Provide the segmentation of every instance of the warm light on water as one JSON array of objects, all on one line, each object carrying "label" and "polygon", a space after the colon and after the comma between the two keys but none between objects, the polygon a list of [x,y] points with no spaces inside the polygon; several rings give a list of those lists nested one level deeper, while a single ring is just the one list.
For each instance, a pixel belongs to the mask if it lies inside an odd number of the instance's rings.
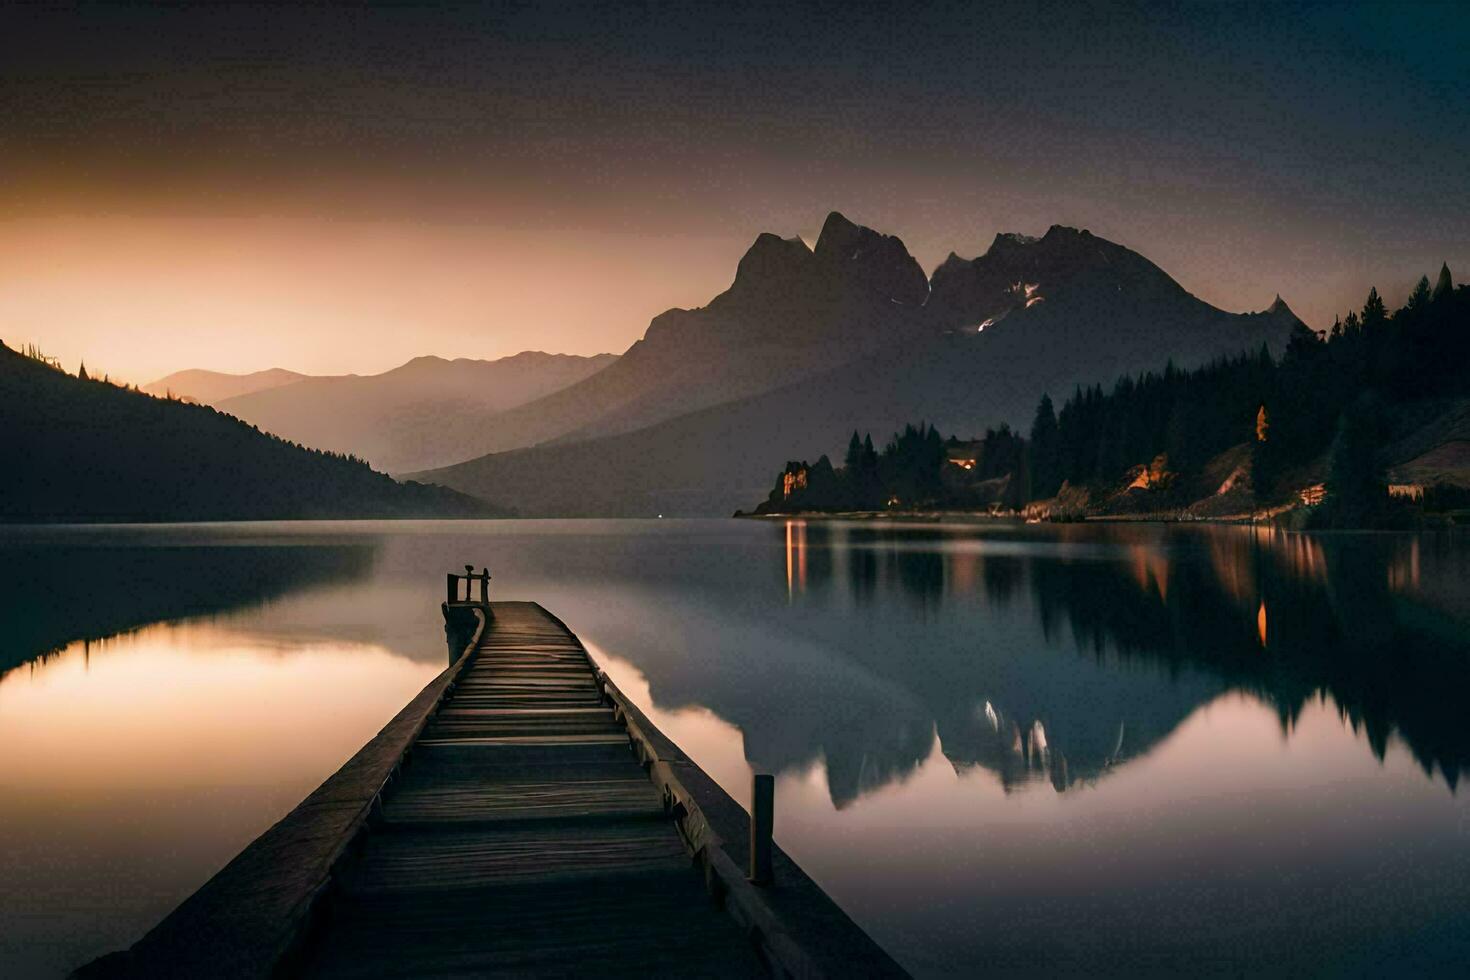
[{"label": "warm light on water", "polygon": [[[201,788],[275,783],[295,773],[309,781],[332,763],[340,764],[437,673],[437,665],[414,663],[379,647],[345,642],[271,646],[250,635],[202,624],[179,627],[155,626],[102,643],[74,643],[45,662],[0,677],[0,779],[84,800],[87,794],[158,792],[182,786]],[[323,696],[339,689],[350,692],[351,698]]]},{"label": "warm light on water", "polygon": [[[1470,807],[1458,784],[1470,747],[1462,706],[1470,695],[1470,541],[1462,537],[1335,536],[1317,539],[1244,529],[787,522],[582,521],[11,530],[0,536],[0,827],[0,958],[5,976],[50,976],[131,941],[338,767],[444,665],[439,604],[446,569],[489,563],[498,596],[539,600],[577,630],[624,691],[738,800],[747,799],[752,771],[777,774],[776,840],[911,971],[923,975],[1455,973],[1470,953]],[[78,602],[76,568],[97,576]]]},{"label": "warm light on water", "polygon": [[0,961],[19,965],[19,975],[54,973],[105,946],[126,945],[344,762],[439,671],[439,665],[414,662],[375,645],[346,642],[282,644],[232,628],[202,623],[178,627],[154,626],[101,643],[74,643],[43,662],[17,668],[0,678],[0,903]]}]

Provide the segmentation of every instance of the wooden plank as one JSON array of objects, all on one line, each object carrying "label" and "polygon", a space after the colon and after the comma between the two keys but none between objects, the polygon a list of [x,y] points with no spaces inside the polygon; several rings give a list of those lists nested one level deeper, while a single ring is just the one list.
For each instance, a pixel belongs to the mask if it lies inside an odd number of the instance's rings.
[{"label": "wooden plank", "polygon": [[342,877],[343,890],[308,972],[323,976],[414,975],[557,974],[686,971],[693,965],[705,975],[759,975],[760,963],[735,924],[709,903],[658,793],[631,751],[626,730],[603,701],[594,666],[575,637],[534,605],[502,611],[498,604],[474,658],[416,744],[412,762],[384,800],[378,830],[368,838],[361,857]]},{"label": "wooden plank", "polygon": [[336,978],[374,978],[386,975],[450,977],[519,976],[637,976],[758,977],[766,974],[748,942],[711,904],[697,877],[686,868],[652,873],[646,870],[564,882],[501,883],[489,887],[343,897],[327,935],[305,972],[308,976]]},{"label": "wooden plank", "polygon": [[381,845],[371,850],[343,883],[348,893],[355,896],[398,891],[479,887],[491,884],[542,881],[558,883],[608,875],[644,871],[688,871],[691,862],[680,841],[662,823],[647,821],[605,821],[594,824],[539,821],[534,824],[501,828],[492,834],[452,831],[417,831],[386,834]]},{"label": "wooden plank", "polygon": [[[432,821],[451,822],[561,818],[576,816],[663,818],[665,812],[659,797],[647,780],[626,779],[558,781],[548,778],[553,772],[539,780],[444,786],[422,786],[399,791],[383,805],[383,819],[392,824],[421,824]],[[671,841],[678,837],[665,828]]]},{"label": "wooden plank", "polygon": [[[738,877],[716,823],[733,821],[732,803],[601,676],[575,635],[536,603],[494,603],[469,652],[435,681],[376,739],[283,822],[241,854],[264,879],[252,888],[231,877],[230,894],[260,902],[231,913],[257,934],[246,944],[197,913],[229,903],[206,885],[204,904],[169,918],[173,946],[192,944],[175,962],[156,960],[158,929],[133,948],[151,955],[104,961],[102,975],[257,977],[286,974],[318,977],[571,975],[761,977],[773,961],[788,975],[891,974],[898,969],[776,848],[775,878],[794,892],[768,903]],[[792,928],[813,931],[814,952],[795,942]],[[446,619],[462,625],[470,607],[446,607]],[[249,958],[229,960],[234,946],[249,946]],[[315,921],[309,943],[299,943],[307,923]]]}]

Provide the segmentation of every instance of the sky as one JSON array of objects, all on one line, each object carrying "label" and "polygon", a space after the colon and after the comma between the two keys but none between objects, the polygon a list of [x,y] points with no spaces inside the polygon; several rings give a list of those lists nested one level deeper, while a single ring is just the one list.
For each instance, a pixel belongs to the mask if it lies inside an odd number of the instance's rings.
[{"label": "sky", "polygon": [[831,209],[902,239],[928,271],[950,253],[980,255],[999,231],[1039,234],[1054,223],[1083,227],[1142,252],[1200,297],[1230,311],[1264,309],[1278,292],[1313,326],[1326,326],[1376,285],[1391,302],[1447,260],[1459,281],[1470,276],[1470,14],[1463,5],[1244,4],[394,4],[352,9],[257,3],[205,7],[0,5],[0,338],[139,383],[191,366],[239,372],[278,366],[313,373],[377,373],[420,354],[497,358],[526,348],[585,354],[626,349],[665,308],[702,305],[731,282],[738,257],[762,230],[813,239]]}]

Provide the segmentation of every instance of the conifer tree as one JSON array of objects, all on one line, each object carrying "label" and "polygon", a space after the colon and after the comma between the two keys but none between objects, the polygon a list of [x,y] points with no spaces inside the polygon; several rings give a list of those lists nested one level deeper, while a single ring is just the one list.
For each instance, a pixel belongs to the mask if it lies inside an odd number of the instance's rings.
[{"label": "conifer tree", "polygon": [[1061,484],[1059,428],[1052,401],[1047,393],[1043,395],[1037,409],[1031,430],[1031,492],[1041,499],[1055,495]]},{"label": "conifer tree", "polygon": [[1364,306],[1361,317],[1363,328],[1370,333],[1383,326],[1387,321],[1386,308],[1375,287],[1371,287],[1370,292]]},{"label": "conifer tree", "polygon": [[862,467],[863,449],[858,433],[855,429],[851,435],[844,459],[844,465],[850,477],[856,475]]},{"label": "conifer tree", "polygon": [[1327,481],[1327,519],[1335,527],[1370,527],[1384,510],[1388,498],[1383,466],[1377,457],[1382,427],[1383,405],[1373,393],[1367,393],[1356,400],[1343,411],[1329,453],[1329,469]]},{"label": "conifer tree", "polygon": [[1431,296],[1430,284],[1427,276],[1422,276],[1408,298],[1406,309],[1412,313],[1418,313],[1428,306]]}]

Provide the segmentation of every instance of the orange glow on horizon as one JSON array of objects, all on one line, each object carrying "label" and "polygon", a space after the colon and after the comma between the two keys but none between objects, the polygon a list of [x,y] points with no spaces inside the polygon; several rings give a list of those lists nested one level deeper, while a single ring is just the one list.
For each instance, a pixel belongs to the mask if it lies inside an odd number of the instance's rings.
[{"label": "orange glow on horizon", "polygon": [[0,323],[9,325],[0,336],[12,348],[33,342],[73,374],[82,360],[91,372],[142,385],[188,367],[240,373],[279,367],[311,374],[380,373],[422,355],[494,359],[532,348],[572,354],[621,353],[644,333],[652,317],[672,307],[699,307],[730,284],[731,271],[748,243],[733,230],[726,236],[655,235],[573,228],[507,228],[488,219],[446,224],[420,220],[228,215],[149,217],[102,213],[0,222]]}]

